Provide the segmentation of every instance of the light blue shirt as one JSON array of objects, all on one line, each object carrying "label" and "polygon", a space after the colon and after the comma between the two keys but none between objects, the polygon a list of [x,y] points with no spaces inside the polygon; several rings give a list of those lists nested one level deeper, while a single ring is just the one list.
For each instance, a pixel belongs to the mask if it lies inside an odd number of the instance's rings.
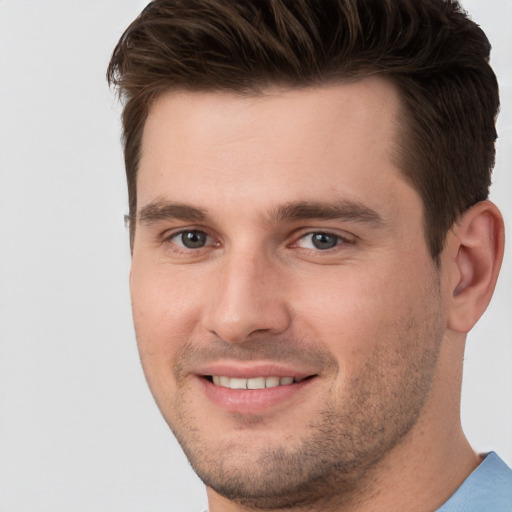
[{"label": "light blue shirt", "polygon": [[435,512],[512,512],[512,471],[500,458],[496,453],[490,452],[479,465],[468,477],[453,495]]},{"label": "light blue shirt", "polygon": [[467,478],[459,488],[436,512],[512,512],[512,471],[500,458],[496,453],[490,452],[480,464]]}]

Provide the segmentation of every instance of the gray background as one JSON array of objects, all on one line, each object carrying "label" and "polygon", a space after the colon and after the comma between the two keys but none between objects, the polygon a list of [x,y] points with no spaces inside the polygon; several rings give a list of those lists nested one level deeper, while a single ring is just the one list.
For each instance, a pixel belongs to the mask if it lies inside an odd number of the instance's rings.
[{"label": "gray background", "polygon": [[[129,269],[128,237],[123,225],[126,198],[119,133],[119,108],[103,77],[116,39],[147,2],[139,0],[0,0],[0,512],[177,512],[199,510],[205,502],[204,491],[158,413],[147,390],[138,361],[131,321],[127,281]],[[466,431],[477,451],[494,449],[512,464],[512,310],[512,253],[509,245],[501,278],[493,303],[468,340],[463,399],[463,420]],[[502,88],[502,112],[499,123],[498,157],[492,198],[503,210],[511,234],[512,216],[512,139],[511,0],[468,0],[463,3],[488,34],[494,46],[493,60]]]}]

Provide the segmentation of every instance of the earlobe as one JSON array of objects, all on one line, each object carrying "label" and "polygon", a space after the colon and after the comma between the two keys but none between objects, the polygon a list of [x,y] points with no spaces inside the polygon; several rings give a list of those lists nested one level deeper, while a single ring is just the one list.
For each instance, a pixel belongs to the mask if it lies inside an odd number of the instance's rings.
[{"label": "earlobe", "polygon": [[471,208],[457,221],[449,235],[447,246],[454,270],[448,316],[448,328],[458,332],[467,333],[474,325],[487,308],[495,287],[503,256],[504,244],[504,226],[501,214],[496,206],[489,201],[482,201]]}]

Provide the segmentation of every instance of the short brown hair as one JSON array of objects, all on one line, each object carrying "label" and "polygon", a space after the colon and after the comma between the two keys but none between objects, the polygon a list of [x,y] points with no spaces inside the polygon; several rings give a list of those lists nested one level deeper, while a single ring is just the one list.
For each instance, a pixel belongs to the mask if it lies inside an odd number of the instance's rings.
[{"label": "short brown hair", "polygon": [[436,260],[442,250],[446,234],[457,218],[470,206],[487,198],[495,155],[495,121],[499,105],[497,80],[489,64],[490,43],[484,33],[453,0],[156,0],[149,4],[123,34],[113,53],[107,74],[109,83],[117,86],[124,102],[123,119],[124,152],[128,185],[132,244],[137,204],[136,178],[144,126],[152,102],[165,92],[181,89],[203,91],[220,90],[254,94],[270,86],[303,87],[355,80],[378,74],[391,80],[400,92],[405,110],[400,137],[400,169],[423,199],[426,240],[432,255]]}]

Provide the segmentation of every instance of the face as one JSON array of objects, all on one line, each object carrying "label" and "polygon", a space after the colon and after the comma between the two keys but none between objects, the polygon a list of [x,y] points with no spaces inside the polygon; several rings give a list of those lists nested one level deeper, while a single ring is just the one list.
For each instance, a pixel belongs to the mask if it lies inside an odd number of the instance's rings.
[{"label": "face", "polygon": [[397,169],[395,145],[400,106],[395,88],[383,80],[371,78],[352,84],[297,90],[269,90],[260,95],[243,97],[222,93],[171,92],[154,103],[145,127],[138,181],[138,209],[131,276],[133,311],[140,356],[149,385],[162,413],[201,478],[212,492],[243,504],[270,508],[312,503],[353,489],[365,474],[413,432],[426,410],[445,324],[439,273],[430,257],[424,237],[421,200]]}]

